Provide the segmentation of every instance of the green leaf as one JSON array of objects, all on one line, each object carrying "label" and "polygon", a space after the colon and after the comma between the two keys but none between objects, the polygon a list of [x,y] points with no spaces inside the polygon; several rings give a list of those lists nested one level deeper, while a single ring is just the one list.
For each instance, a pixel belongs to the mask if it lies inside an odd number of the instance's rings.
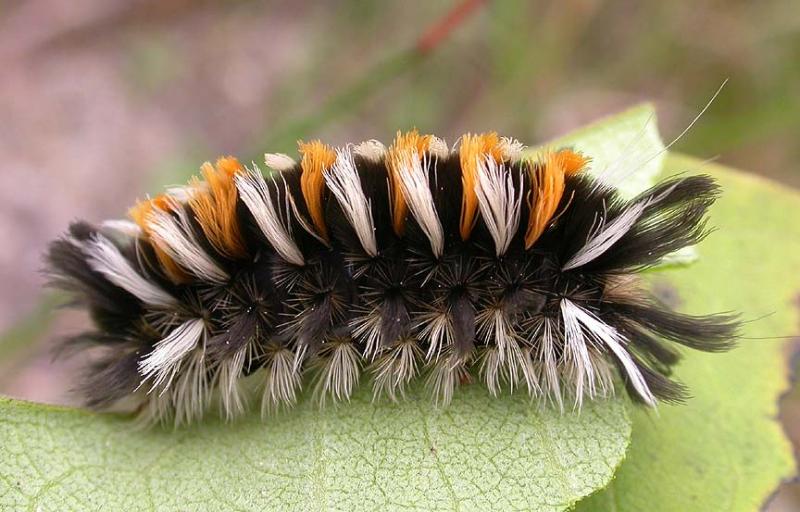
[{"label": "green leaf", "polygon": [[667,160],[665,174],[703,170],[719,180],[724,193],[712,211],[711,225],[718,229],[699,248],[703,257],[691,267],[649,276],[662,288],[666,278],[682,302],[681,309],[695,314],[729,310],[741,311],[745,322],[739,348],[724,354],[687,353],[675,376],[688,385],[694,397],[682,406],[661,406],[657,415],[639,409],[633,412],[634,423],[631,449],[610,487],[579,504],[577,511],[659,511],[758,510],[782,480],[796,474],[791,447],[776,419],[778,397],[788,386],[785,340],[773,338],[795,334],[799,323],[796,299],[800,293],[800,223],[796,222],[800,204],[800,194],[756,177],[672,154]]},{"label": "green leaf", "polygon": [[350,403],[321,412],[307,400],[293,411],[262,422],[254,415],[231,425],[215,420],[184,430],[137,430],[125,419],[8,400],[1,401],[0,437],[4,451],[0,463],[0,510],[217,510],[378,510],[400,506],[419,509],[505,509],[562,510],[609,481],[626,447],[630,431],[623,401],[596,402],[579,413],[561,414],[538,408],[520,395],[496,399],[477,386],[469,386],[447,410],[436,411],[426,396],[397,404],[371,404],[369,390],[363,388]]},{"label": "green leaf", "polygon": [[[491,398],[481,386],[468,386],[447,410],[437,410],[426,397],[398,404],[372,403],[367,385],[349,404],[320,411],[309,403],[264,422],[254,415],[232,425],[212,420],[189,429],[174,431],[137,431],[123,418],[5,400],[0,403],[0,475],[0,508],[53,510],[110,509],[134,510],[213,509],[263,510],[268,508],[371,510],[403,507],[421,509],[507,509],[564,510],[608,483],[623,458],[630,435],[630,423],[624,399],[587,404],[580,413],[543,408],[520,395]],[[646,155],[657,154],[663,147],[656,130],[651,106],[639,107],[586,128],[563,140],[595,158],[595,165],[614,161],[634,144]]]}]

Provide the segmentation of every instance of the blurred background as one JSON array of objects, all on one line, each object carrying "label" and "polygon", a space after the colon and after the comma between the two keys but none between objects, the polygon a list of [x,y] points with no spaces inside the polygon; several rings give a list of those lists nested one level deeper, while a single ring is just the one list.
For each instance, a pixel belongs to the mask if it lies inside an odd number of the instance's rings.
[{"label": "blurred background", "polygon": [[[322,138],[335,145],[374,137],[388,142],[396,130],[415,126],[453,141],[465,131],[497,130],[531,145],[647,99],[657,104],[661,132],[668,141],[682,131],[727,77],[729,84],[696,126],[675,149],[755,172],[793,187],[800,186],[800,10],[797,0],[665,2],[578,0],[544,2],[457,0],[422,2],[279,2],[155,0],[0,0],[0,297],[0,394],[53,403],[73,403],[66,384],[80,361],[53,362],[48,352],[59,337],[79,330],[86,320],[80,313],[53,310],[57,299],[41,291],[40,257],[46,243],[75,218],[94,220],[121,216],[137,197],[184,180],[204,161],[226,153],[261,162],[264,150],[293,153],[297,138]],[[784,400],[782,416],[794,441],[800,440],[800,393],[796,389]],[[798,486],[785,486],[769,510],[793,510]]]}]

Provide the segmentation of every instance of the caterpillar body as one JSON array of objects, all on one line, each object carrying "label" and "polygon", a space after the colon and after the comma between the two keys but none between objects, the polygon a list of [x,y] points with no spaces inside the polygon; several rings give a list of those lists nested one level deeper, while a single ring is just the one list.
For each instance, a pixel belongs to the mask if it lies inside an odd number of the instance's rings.
[{"label": "caterpillar body", "polygon": [[736,318],[730,315],[689,316],[672,311],[644,290],[636,275],[673,251],[699,242],[707,233],[705,216],[720,190],[708,175],[672,178],[629,200],[623,199],[613,186],[587,172],[591,156],[564,149],[542,152],[531,158],[518,141],[491,133],[463,136],[453,149],[438,138],[413,131],[399,134],[388,148],[375,140],[336,149],[319,142],[299,143],[300,161],[283,154],[266,154],[267,175],[228,156],[202,166],[203,177],[132,207],[129,221],[77,222],[47,250],[47,268],[53,284],[72,293],[93,319],[94,329],[66,340],[70,346],[94,348],[94,358],[78,388],[91,408],[108,409],[129,402],[148,421],[184,423],[199,419],[217,403],[227,419],[247,410],[243,378],[260,386],[262,414],[295,404],[301,387],[311,387],[319,402],[347,400],[359,385],[372,385],[375,396],[401,399],[412,381],[424,380],[434,400],[446,406],[459,386],[480,381],[495,395],[504,391],[524,392],[560,407],[610,395],[620,382],[633,399],[647,405],[685,399],[688,390],[669,376],[680,355],[677,344],[705,351],[726,351],[735,341]]}]

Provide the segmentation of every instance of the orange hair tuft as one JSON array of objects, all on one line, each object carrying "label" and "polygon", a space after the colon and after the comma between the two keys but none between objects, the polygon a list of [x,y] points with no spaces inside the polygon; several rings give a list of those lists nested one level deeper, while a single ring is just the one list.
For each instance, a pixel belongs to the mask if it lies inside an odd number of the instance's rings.
[{"label": "orange hair tuft", "polygon": [[566,176],[571,176],[583,171],[586,167],[590,160],[581,154],[570,149],[562,149],[556,153],[555,157],[557,158],[559,164],[563,170]]},{"label": "orange hair tuft", "polygon": [[424,153],[429,151],[433,139],[433,135],[420,135],[418,131],[416,129],[405,133],[398,131],[394,141],[387,151],[386,164],[389,172],[391,188],[391,202],[393,226],[394,231],[397,236],[403,236],[408,208],[399,181],[399,168],[406,159],[414,157],[421,158]]},{"label": "orange hair tuft", "polygon": [[460,234],[463,241],[468,239],[475,224],[478,205],[477,195],[475,189],[480,158],[492,158],[495,162],[500,163],[506,159],[506,150],[507,144],[500,138],[496,132],[489,132],[478,135],[466,134],[462,137],[459,149],[460,162],[462,173],[462,182],[463,188],[461,218],[460,223]]},{"label": "orange hair tuft", "polygon": [[530,214],[525,235],[525,246],[528,250],[543,233],[551,221],[557,209],[563,195],[565,187],[565,172],[558,153],[547,152],[540,162],[527,162],[532,185],[528,197],[528,203],[530,210]]},{"label": "orange hair tuft", "polygon": [[157,239],[153,235],[149,223],[149,218],[152,212],[156,209],[167,212],[172,210],[174,206],[173,200],[166,195],[159,195],[157,197],[140,201],[130,209],[128,213],[131,218],[142,230],[145,236],[153,241],[152,245],[156,258],[169,279],[176,283],[185,283],[190,280],[189,276],[160,246]]},{"label": "orange hair tuft", "polygon": [[216,167],[207,162],[200,169],[208,186],[205,190],[197,178],[192,181],[193,189],[190,195],[189,202],[194,214],[204,233],[213,247],[223,255],[231,258],[238,259],[247,256],[247,250],[241,232],[236,213],[236,208],[238,193],[235,182],[235,175],[243,171],[243,168],[237,159],[232,157],[224,157],[217,160]]},{"label": "orange hair tuft", "polygon": [[334,164],[336,160],[336,153],[332,148],[318,140],[306,143],[298,140],[298,149],[302,156],[301,165],[302,174],[300,180],[301,190],[312,221],[319,235],[326,240],[330,240],[324,218],[323,192],[325,184],[323,172]]}]

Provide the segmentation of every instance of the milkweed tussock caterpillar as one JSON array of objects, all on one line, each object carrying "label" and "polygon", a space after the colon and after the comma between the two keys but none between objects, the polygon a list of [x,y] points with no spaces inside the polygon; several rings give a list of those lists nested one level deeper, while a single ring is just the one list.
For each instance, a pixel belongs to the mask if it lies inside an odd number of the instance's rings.
[{"label": "milkweed tussock caterpillar", "polygon": [[438,138],[413,131],[399,134],[388,148],[375,140],[336,149],[317,141],[299,144],[299,161],[282,154],[266,155],[267,175],[228,156],[201,168],[203,178],[133,206],[128,220],[73,224],[64,237],[52,243],[46,257],[53,284],[73,293],[92,315],[95,329],[68,340],[68,344],[98,347],[99,357],[88,368],[80,389],[90,407],[103,409],[131,399],[144,419],[179,424],[197,420],[217,403],[225,417],[232,418],[248,408],[242,378],[260,383],[262,414],[296,403],[301,387],[310,387],[319,402],[347,400],[359,385],[371,385],[375,395],[400,400],[411,382],[424,379],[436,403],[447,404],[461,384],[480,380],[494,396],[504,390],[521,391],[560,407],[610,395],[620,380],[632,398],[647,405],[685,399],[688,390],[668,377],[679,358],[678,345],[714,352],[731,348],[737,321],[729,315],[690,316],[669,310],[641,287],[636,276],[673,251],[700,241],[707,233],[705,215],[720,190],[709,176],[676,177],[625,201],[613,187],[587,173],[591,157],[565,148],[527,157],[520,142],[493,133],[463,136],[453,149]]}]

